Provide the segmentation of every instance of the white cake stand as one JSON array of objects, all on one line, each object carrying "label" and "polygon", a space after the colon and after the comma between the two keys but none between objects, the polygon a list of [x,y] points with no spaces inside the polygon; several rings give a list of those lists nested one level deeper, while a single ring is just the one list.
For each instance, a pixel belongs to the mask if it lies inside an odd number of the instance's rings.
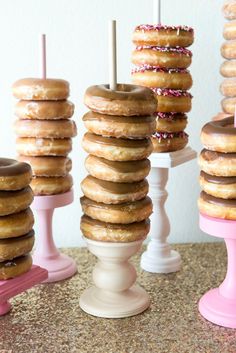
[{"label": "white cake stand", "polygon": [[93,279],[94,285],[83,292],[80,298],[80,307],[87,313],[98,317],[109,318],[121,318],[128,317],[139,314],[148,308],[150,304],[149,296],[146,291],[135,283],[137,276],[135,268],[129,261],[130,257],[137,253],[141,246],[144,239],[137,241],[125,243],[120,243],[96,241],[86,238],[84,238],[91,253],[98,257],[98,261],[93,270]]},{"label": "white cake stand", "polygon": [[151,162],[151,171],[149,175],[150,196],[153,202],[153,213],[151,217],[151,229],[150,234],[151,240],[148,245],[146,251],[142,254],[141,261],[141,266],[145,271],[153,273],[169,273],[179,271],[181,266],[181,257],[177,251],[171,250],[171,246],[167,242],[167,238],[170,232],[170,225],[168,217],[165,210],[165,204],[168,194],[165,189],[168,179],[169,168],[173,168],[196,158],[197,154],[191,147],[187,147],[182,150],[168,153],[153,153],[150,158]]}]

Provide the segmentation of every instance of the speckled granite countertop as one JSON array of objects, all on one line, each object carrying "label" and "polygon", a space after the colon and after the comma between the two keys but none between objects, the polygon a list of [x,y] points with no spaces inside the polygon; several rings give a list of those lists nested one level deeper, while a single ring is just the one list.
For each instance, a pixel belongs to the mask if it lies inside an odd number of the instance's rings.
[{"label": "speckled granite countertop", "polygon": [[[149,292],[151,299],[151,307],[144,313],[132,318],[111,320],[92,317],[82,312],[79,306],[79,297],[82,292],[90,283],[92,268],[96,259],[85,249],[68,249],[64,252],[74,257],[78,264],[78,274],[71,279],[56,284],[40,285],[17,297],[12,302],[14,307],[10,313],[0,319],[0,353],[116,353],[219,353],[236,353],[236,330],[221,328],[206,321],[198,314],[197,303],[202,294],[212,287],[218,286],[224,278],[226,267],[226,253],[224,244],[192,244],[175,246],[181,253],[183,260],[182,270],[178,273],[166,275],[155,275],[139,270],[139,283]],[[134,261],[138,268],[139,256],[135,256]]]}]

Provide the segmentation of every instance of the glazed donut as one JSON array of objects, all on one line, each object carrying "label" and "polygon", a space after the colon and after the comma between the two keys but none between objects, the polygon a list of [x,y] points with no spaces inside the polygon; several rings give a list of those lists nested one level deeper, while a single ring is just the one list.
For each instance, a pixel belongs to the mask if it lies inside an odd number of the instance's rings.
[{"label": "glazed donut", "polygon": [[202,191],[200,195],[200,197],[198,201],[198,206],[201,213],[209,216],[218,218],[232,220],[236,220],[236,200],[234,199],[227,199],[217,198],[213,196],[209,195],[203,191]]},{"label": "glazed donut", "polygon": [[58,157],[52,156],[38,157],[22,156],[18,156],[19,161],[28,163],[31,166],[33,175],[34,176],[50,177],[53,176],[58,177],[67,175],[71,170],[72,168],[72,162],[70,158],[66,157]]},{"label": "glazed donut", "polygon": [[156,132],[162,132],[173,133],[177,132],[184,131],[187,125],[187,117],[185,114],[177,113],[163,113],[160,112],[156,113]]},{"label": "glazed donut", "polygon": [[134,116],[130,117],[124,116],[105,115],[90,111],[84,115],[83,119],[85,126],[88,130],[90,132],[100,135],[109,137],[124,138],[142,139],[148,137],[155,132],[155,116]]},{"label": "glazed donut", "polygon": [[150,198],[146,197],[142,200],[131,202],[115,205],[108,205],[103,203],[99,203],[89,199],[85,196],[81,198],[81,204],[83,212],[88,216],[92,218],[103,222],[110,223],[114,223],[127,224],[142,221],[146,219],[151,215],[152,211],[152,202]]},{"label": "glazed donut", "polygon": [[219,113],[211,119],[214,121],[216,121],[221,120],[225,118],[229,117],[233,114],[229,114],[221,112]]},{"label": "glazed donut", "polygon": [[95,220],[87,216],[83,215],[81,219],[80,227],[83,235],[87,238],[97,241],[114,242],[130,242],[139,240],[145,238],[149,232],[150,228],[150,223],[149,219],[144,220],[144,221],[127,224],[119,224],[107,223]]},{"label": "glazed donut", "polygon": [[31,203],[32,203],[33,199],[33,193],[30,187],[29,186],[21,190],[15,191],[0,191],[0,216],[3,216],[15,213],[17,213],[28,208]]},{"label": "glazed donut", "polygon": [[226,98],[221,101],[222,108],[224,112],[232,115],[233,113],[234,115],[236,102],[236,97],[232,97],[230,98]]},{"label": "glazed donut", "polygon": [[76,136],[77,132],[76,125],[74,121],[70,120],[31,120],[16,120],[14,126],[15,133],[20,137],[24,137],[47,138],[70,138]]},{"label": "glazed donut", "polygon": [[236,59],[236,40],[230,40],[225,42],[224,42],[221,47],[221,55],[226,59]]},{"label": "glazed donut", "polygon": [[222,94],[223,95],[228,97],[232,97],[236,96],[236,78],[228,78],[224,80],[223,81],[220,86],[220,90]]},{"label": "glazed donut", "polygon": [[208,174],[213,175],[225,177],[232,177],[236,176],[236,153],[223,153],[211,151],[204,149],[203,149],[200,154],[198,161],[201,169]]},{"label": "glazed donut", "polygon": [[89,174],[81,183],[81,188],[84,195],[88,198],[97,202],[101,202],[107,204],[119,204],[123,203],[136,201],[142,199],[147,195],[148,191],[148,183],[145,179],[141,181],[137,182],[129,183],[120,183],[101,180],[94,177]]},{"label": "glazed donut", "polygon": [[200,185],[204,191],[208,194],[218,198],[229,199],[236,199],[236,176],[234,177],[227,177],[213,176],[208,174],[203,171],[201,171],[200,176]]},{"label": "glazed donut", "polygon": [[28,253],[32,250],[34,243],[35,238],[34,235],[34,231],[32,230],[24,236],[6,239],[0,239],[0,262],[13,259],[19,257]]},{"label": "glazed donut", "polygon": [[144,24],[136,27],[133,36],[133,43],[138,46],[142,45],[146,45],[166,47],[186,47],[190,46],[193,42],[194,38],[194,32],[191,27],[183,26],[168,26],[159,24],[153,25]]},{"label": "glazed donut", "polygon": [[32,258],[30,255],[26,255],[14,259],[9,261],[9,260],[2,262],[0,262],[0,280],[6,280],[17,277],[27,272],[31,269],[32,265]]},{"label": "glazed donut", "polygon": [[18,190],[22,189],[29,185],[30,182],[32,178],[32,172],[30,167],[28,164],[19,162],[13,159],[1,158],[0,159],[0,190],[6,191],[9,190],[9,191]]},{"label": "glazed donut", "polygon": [[162,68],[148,65],[144,65],[136,68],[132,71],[132,79],[133,83],[142,86],[150,87],[167,88],[177,90],[175,89],[183,90],[187,90],[191,88],[192,84],[192,79],[191,75],[188,70],[184,69],[172,68]]},{"label": "glazed donut", "polygon": [[222,76],[227,77],[235,77],[236,75],[236,60],[228,60],[223,62],[220,68],[220,72]]},{"label": "glazed donut", "polygon": [[189,112],[191,109],[191,102],[192,96],[189,92],[185,91],[177,90],[166,89],[156,88],[151,88],[156,95],[156,97],[158,104],[158,111],[161,112],[175,112],[182,113]]},{"label": "glazed donut", "polygon": [[16,138],[16,149],[18,154],[26,156],[67,156],[72,149],[72,142],[71,138],[60,139],[40,138]]},{"label": "glazed donut", "polygon": [[150,162],[147,158],[139,161],[128,161],[126,162],[110,161],[106,159],[97,157],[89,154],[85,161],[85,166],[89,174],[99,179],[113,182],[122,183],[131,183],[140,181],[144,179],[149,174],[151,166],[150,167]]},{"label": "glazed donut", "polygon": [[190,66],[192,59],[192,55],[191,51],[185,48],[177,47],[166,47],[150,46],[145,45],[141,46],[137,46],[135,50],[133,51],[132,56],[132,63],[138,66],[146,65],[157,66],[164,68],[180,68],[185,69]]},{"label": "glazed donut", "polygon": [[156,132],[152,137],[151,139],[153,144],[154,152],[155,153],[166,152],[170,152],[180,150],[184,148],[187,145],[188,141],[188,135],[184,132],[170,133]]},{"label": "glazed donut", "polygon": [[236,21],[230,21],[224,24],[223,35],[226,40],[229,40],[236,39]]},{"label": "glazed donut", "polygon": [[16,116],[20,119],[52,120],[67,119],[71,118],[74,113],[74,104],[68,100],[56,101],[33,101],[21,100],[16,103],[14,112]]},{"label": "glazed donut", "polygon": [[228,153],[236,153],[236,130],[234,127],[234,117],[233,116],[217,121],[212,121],[204,125],[202,129],[201,136],[201,141],[205,148],[214,151]]},{"label": "glazed donut", "polygon": [[15,98],[22,100],[64,100],[68,98],[69,94],[69,84],[67,81],[60,79],[48,79],[50,78],[45,79],[35,78],[24,78],[26,79],[21,79],[15,82],[12,87],[13,94]]},{"label": "glazed donut", "polygon": [[224,3],[223,8],[222,6],[222,11],[224,15],[224,17],[230,20],[235,19],[236,19],[236,4],[235,0],[226,0]]},{"label": "glazed donut", "polygon": [[135,140],[127,139],[121,139],[110,137],[105,137],[97,135],[90,133],[86,133],[83,138],[82,143],[82,147],[87,153],[113,161],[128,161],[145,159],[151,154],[153,149],[152,144],[150,139]]},{"label": "glazed donut", "polygon": [[157,105],[154,95],[149,88],[137,86],[129,84],[117,84],[117,90],[110,90],[108,84],[105,85],[98,85],[92,86],[87,89],[85,94],[84,101],[85,105],[90,109],[95,112],[101,113],[109,115],[125,116],[146,115],[150,115],[156,111]]},{"label": "glazed donut", "polygon": [[28,209],[22,211],[18,213],[12,214],[5,216],[1,216],[0,219],[0,239],[10,238],[15,237],[21,236],[29,232],[32,228],[34,224],[34,217],[32,212],[30,208],[26,208]]},{"label": "glazed donut", "polygon": [[68,175],[61,177],[37,177],[33,178],[31,183],[30,185],[33,191],[34,195],[50,195],[59,194],[67,192],[72,188],[73,184],[73,180],[72,176],[69,174]]}]

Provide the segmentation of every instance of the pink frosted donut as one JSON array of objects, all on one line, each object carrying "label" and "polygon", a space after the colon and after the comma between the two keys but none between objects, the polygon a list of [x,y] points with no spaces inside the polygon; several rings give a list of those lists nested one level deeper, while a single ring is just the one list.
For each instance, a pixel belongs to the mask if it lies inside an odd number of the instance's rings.
[{"label": "pink frosted donut", "polygon": [[138,45],[149,45],[167,47],[186,47],[190,46],[193,42],[194,38],[194,32],[191,27],[183,26],[170,26],[158,24],[154,25],[143,24],[136,27],[133,36],[133,40],[134,44]]},{"label": "pink frosted donut", "polygon": [[132,80],[135,84],[148,87],[154,87],[175,89],[186,90],[190,89],[192,85],[192,79],[191,75],[188,70],[184,69],[174,68],[159,68],[161,67],[146,65],[146,64],[136,68],[132,72]]},{"label": "pink frosted donut", "polygon": [[145,64],[153,66],[158,66],[164,68],[185,68],[189,67],[192,61],[192,55],[191,51],[185,48],[181,47],[168,47],[152,46],[144,45],[142,46],[137,46],[135,50],[133,51],[132,56],[132,63],[138,66],[141,66]]},{"label": "pink frosted donut", "polygon": [[158,104],[158,111],[163,113],[167,112],[171,112],[182,113],[189,112],[191,109],[191,102],[192,96],[189,92],[185,91],[177,90],[165,89],[155,88],[151,88],[156,95],[156,97]]}]

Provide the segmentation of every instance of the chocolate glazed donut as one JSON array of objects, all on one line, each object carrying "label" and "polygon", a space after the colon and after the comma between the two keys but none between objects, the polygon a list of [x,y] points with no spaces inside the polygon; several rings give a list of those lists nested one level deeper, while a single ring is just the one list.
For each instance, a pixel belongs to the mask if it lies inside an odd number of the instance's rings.
[{"label": "chocolate glazed donut", "polygon": [[236,153],[236,128],[234,128],[234,117],[233,116],[217,121],[212,121],[208,123],[203,127],[201,135],[201,140],[206,149],[213,151],[228,153]]},{"label": "chocolate glazed donut", "polygon": [[9,191],[22,189],[29,185],[30,182],[32,178],[32,174],[30,166],[26,163],[18,162],[14,159],[0,158],[0,190],[5,191],[9,190]]},{"label": "chocolate glazed donut", "polygon": [[236,200],[234,199],[224,199],[215,197],[206,193],[206,192],[202,191],[199,198],[198,203],[199,208],[200,212],[209,216],[219,218],[231,220],[236,220]]},{"label": "chocolate glazed donut", "polygon": [[206,193],[215,197],[226,199],[236,199],[236,176],[232,177],[213,176],[202,171],[201,170],[200,177],[200,184],[202,188]]}]

